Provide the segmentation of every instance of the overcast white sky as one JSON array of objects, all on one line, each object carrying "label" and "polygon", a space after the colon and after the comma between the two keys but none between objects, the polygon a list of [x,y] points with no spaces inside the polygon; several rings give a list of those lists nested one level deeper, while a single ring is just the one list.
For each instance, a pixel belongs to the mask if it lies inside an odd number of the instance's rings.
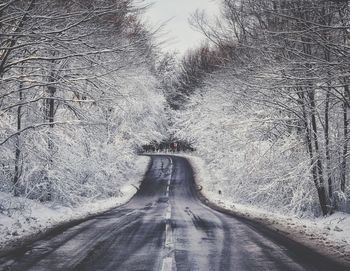
[{"label": "overcast white sky", "polygon": [[219,7],[218,0],[145,0],[149,3],[153,3],[153,6],[149,10],[146,15],[147,20],[155,26],[159,25],[167,20],[172,19],[166,24],[165,31],[168,32],[167,37],[162,37],[162,39],[171,39],[163,47],[168,50],[176,50],[181,54],[190,48],[198,46],[203,38],[201,34],[192,29],[188,21],[189,16],[198,9],[205,10],[210,15],[214,15],[218,14]]}]

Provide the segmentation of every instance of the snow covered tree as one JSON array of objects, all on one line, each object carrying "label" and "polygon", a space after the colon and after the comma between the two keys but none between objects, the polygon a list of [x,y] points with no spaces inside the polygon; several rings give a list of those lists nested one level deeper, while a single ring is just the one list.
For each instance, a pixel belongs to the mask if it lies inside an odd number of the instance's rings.
[{"label": "snow covered tree", "polygon": [[[205,103],[213,104],[218,101],[204,99],[215,92],[219,96],[226,95],[227,107],[237,108],[248,115],[244,117],[234,110],[233,115],[251,122],[251,115],[256,111],[270,113],[255,117],[256,133],[260,133],[258,127],[266,125],[266,119],[273,118],[272,125],[264,134],[259,144],[262,148],[267,141],[274,142],[274,153],[283,150],[278,148],[279,143],[289,139],[298,140],[304,144],[304,154],[299,148],[294,152],[307,160],[296,162],[293,155],[285,161],[295,169],[303,172],[307,161],[309,172],[308,180],[297,175],[292,178],[300,178],[300,182],[313,182],[321,213],[326,215],[337,209],[342,209],[349,201],[348,162],[348,141],[349,137],[348,124],[349,91],[347,71],[350,63],[348,45],[348,20],[350,15],[347,1],[285,0],[268,1],[234,0],[222,0],[222,12],[225,17],[211,25],[203,13],[196,12],[191,21],[209,38],[212,48],[221,59],[219,69],[209,75],[192,72],[194,77],[193,82],[200,79],[202,83],[185,89],[196,95],[191,98],[189,103],[194,111],[200,110]],[[213,140],[219,144],[223,139],[218,137],[219,126],[213,129],[202,124],[215,135]],[[197,132],[204,132],[203,128],[197,127]],[[273,181],[278,179],[275,175],[271,180],[271,189]],[[272,158],[271,153],[266,151],[266,156]],[[181,117],[179,123],[187,123]],[[224,137],[231,142],[234,138]],[[244,110],[238,105],[245,104]],[[289,194],[284,194],[285,198],[290,198]],[[195,102],[193,97],[202,102]],[[220,117],[230,119],[230,116]],[[193,132],[187,135],[193,137]],[[210,122],[215,123],[214,117]]]},{"label": "snow covered tree", "polygon": [[45,1],[41,0],[25,1],[8,1],[1,4],[0,9],[0,150],[0,177],[2,184],[1,189],[7,192],[12,191],[15,195],[70,204],[74,204],[85,198],[107,197],[118,193],[118,185],[125,181],[123,169],[132,168],[136,151],[142,145],[156,138],[162,138],[167,122],[167,118],[164,113],[166,107],[164,95],[158,87],[159,83],[155,75],[153,66],[157,56],[152,35],[143,25],[139,18],[143,8],[140,3],[135,4],[132,0],[74,1]]}]

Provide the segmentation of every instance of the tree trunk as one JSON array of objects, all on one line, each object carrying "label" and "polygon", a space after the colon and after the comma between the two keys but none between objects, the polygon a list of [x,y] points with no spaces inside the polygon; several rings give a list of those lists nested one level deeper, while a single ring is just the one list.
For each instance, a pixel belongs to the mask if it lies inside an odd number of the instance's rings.
[{"label": "tree trunk", "polygon": [[[47,91],[48,98],[46,99],[45,104],[46,104],[45,111],[45,118],[49,123],[49,130],[47,136],[48,136],[48,146],[49,154],[48,169],[52,168],[53,161],[52,157],[53,155],[54,143],[52,139],[51,131],[50,130],[54,127],[55,115],[55,101],[54,99],[56,91],[56,87],[52,85],[49,85]],[[42,200],[47,201],[51,201],[52,199],[52,186],[50,180],[50,179],[47,175],[45,178],[47,183],[46,190],[46,194],[44,199]],[[49,82],[51,83],[55,81],[55,75],[53,70],[50,75]]]},{"label": "tree trunk", "polygon": [[[48,86],[48,90],[47,92],[48,98],[46,99],[45,118],[50,124],[49,127],[52,128],[54,127],[55,115],[55,101],[54,99],[56,91],[56,87],[52,85],[50,85]],[[55,81],[55,77],[54,72],[51,72],[49,82],[52,83]],[[49,139],[49,149],[52,149],[53,146],[51,144]]]},{"label": "tree trunk", "polygon": [[[14,189],[14,196],[19,196],[20,192],[19,194],[18,184],[20,176],[20,161],[21,153],[20,138],[21,134],[19,132],[16,136],[15,151],[15,164],[13,181]],[[21,131],[22,127],[22,107],[20,104],[17,109],[17,132]],[[23,84],[21,80],[19,87],[19,104],[22,102],[23,98],[23,92],[22,90]]]},{"label": "tree trunk", "polygon": [[343,140],[342,161],[341,163],[340,186],[342,192],[345,192],[346,184],[346,175],[347,171],[346,169],[347,165],[348,145],[348,104],[346,100],[349,98],[349,86],[345,79],[344,92],[344,97],[345,101],[343,103],[343,135],[344,139]]},{"label": "tree trunk", "polygon": [[[329,143],[330,145],[329,130],[329,121],[330,103],[331,93],[332,89],[330,81],[327,81],[327,85],[325,101],[324,118],[324,129],[325,147],[326,169],[326,175],[328,186],[328,195],[330,200],[332,204],[332,208],[334,208],[333,203],[334,205],[333,196],[333,182],[331,172],[331,159],[330,148]],[[321,13],[321,24],[325,25],[330,26],[332,21],[332,16],[330,12],[328,12],[328,6],[323,5]],[[328,47],[326,45],[324,48],[324,57],[327,63],[331,63],[331,53]],[[323,31],[323,39],[330,43],[331,40],[331,36],[329,32]],[[327,73],[329,78],[331,78],[331,73],[329,70]]]},{"label": "tree trunk", "polygon": [[319,146],[318,133],[316,115],[315,93],[315,89],[309,89],[308,94],[309,101],[310,105],[310,109],[311,124],[313,144],[315,149],[315,159],[318,177],[318,187],[317,187],[319,198],[321,208],[323,215],[327,215],[331,213],[332,207],[331,209],[331,204],[325,188],[322,160],[321,159],[321,154]]},{"label": "tree trunk", "polygon": [[305,132],[305,136],[307,148],[309,154],[311,170],[312,179],[314,183],[318,193],[320,202],[321,202],[321,197],[319,191],[319,186],[317,170],[316,164],[316,160],[314,156],[313,146],[312,141],[312,136],[311,131],[309,125],[309,119],[308,114],[306,108],[306,101],[304,92],[302,88],[298,89],[298,95],[300,100],[300,104],[302,108],[303,118],[304,118]]},{"label": "tree trunk", "polygon": [[331,201],[332,201],[333,197],[333,181],[331,175],[331,158],[329,144],[330,143],[329,136],[329,114],[330,94],[330,87],[327,91],[326,96],[325,106],[324,119],[325,124],[324,125],[325,148],[326,164],[326,171],[328,187],[328,195]]}]

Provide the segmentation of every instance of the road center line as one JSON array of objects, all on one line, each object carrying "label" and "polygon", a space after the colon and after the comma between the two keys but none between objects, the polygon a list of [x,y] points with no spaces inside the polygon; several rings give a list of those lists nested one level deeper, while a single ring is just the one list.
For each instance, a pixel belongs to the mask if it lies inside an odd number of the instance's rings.
[{"label": "road center line", "polygon": [[169,204],[166,210],[166,223],[169,224],[171,217],[171,215],[172,209],[170,201],[168,204]]},{"label": "road center line", "polygon": [[173,163],[172,158],[168,158],[170,159],[170,165],[169,169],[170,171],[169,178],[167,184],[166,197],[169,197],[170,191],[170,187],[172,176],[173,167]]},{"label": "road center line", "polygon": [[[176,270],[175,264],[174,266],[175,259],[174,254],[174,250],[173,235],[171,223],[171,214],[172,208],[170,200],[168,200],[168,204],[169,204],[166,210],[165,219],[166,219],[165,236],[164,253],[165,253],[162,264],[161,269],[161,271],[172,271]],[[169,197],[171,180],[172,177],[173,163],[172,159],[170,157],[170,173],[166,192],[166,196]]]},{"label": "road center line", "polygon": [[167,257],[163,259],[162,268],[161,266],[161,271],[172,271],[173,259],[172,257]]},{"label": "road center line", "polygon": [[165,239],[164,250],[165,253],[162,264],[161,271],[174,271],[175,269],[175,265],[173,268],[173,263],[175,262],[174,253],[174,247],[172,229],[170,221],[171,215],[171,206],[169,205],[168,209],[167,207],[166,218]]},{"label": "road center line", "polygon": [[173,162],[172,158],[168,158],[170,159],[170,172],[168,182],[168,186],[170,186],[172,177],[173,167]]},{"label": "road center line", "polygon": [[172,249],[173,246],[172,231],[171,225],[167,223],[166,226],[166,234],[165,247],[168,249]]}]

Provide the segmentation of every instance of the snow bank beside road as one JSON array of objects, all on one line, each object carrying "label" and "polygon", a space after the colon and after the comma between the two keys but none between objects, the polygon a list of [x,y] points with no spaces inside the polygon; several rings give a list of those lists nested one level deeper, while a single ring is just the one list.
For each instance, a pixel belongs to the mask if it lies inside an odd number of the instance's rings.
[{"label": "snow bank beside road", "polygon": [[42,204],[36,201],[18,197],[14,197],[6,193],[0,192],[0,250],[13,246],[17,242],[34,235],[42,233],[53,227],[76,220],[83,219],[92,215],[98,214],[128,202],[136,192],[146,171],[150,158],[146,156],[140,156],[136,163],[136,168],[132,169],[128,172],[130,177],[129,182],[118,188],[120,192],[118,197],[114,197],[108,199],[85,202],[74,208],[65,207],[58,205],[53,205],[48,203]]},{"label": "snow bank beside road", "polygon": [[319,252],[350,264],[350,215],[342,212],[338,212],[328,217],[312,218],[299,218],[295,216],[288,216],[245,205],[242,205],[234,201],[234,199],[226,196],[221,192],[221,188],[216,185],[218,183],[213,177],[204,161],[198,157],[187,155],[182,155],[189,160],[193,168],[197,184],[202,187],[201,193],[211,202],[222,208],[233,212],[238,215],[258,221],[272,229],[281,233],[318,251]]}]

